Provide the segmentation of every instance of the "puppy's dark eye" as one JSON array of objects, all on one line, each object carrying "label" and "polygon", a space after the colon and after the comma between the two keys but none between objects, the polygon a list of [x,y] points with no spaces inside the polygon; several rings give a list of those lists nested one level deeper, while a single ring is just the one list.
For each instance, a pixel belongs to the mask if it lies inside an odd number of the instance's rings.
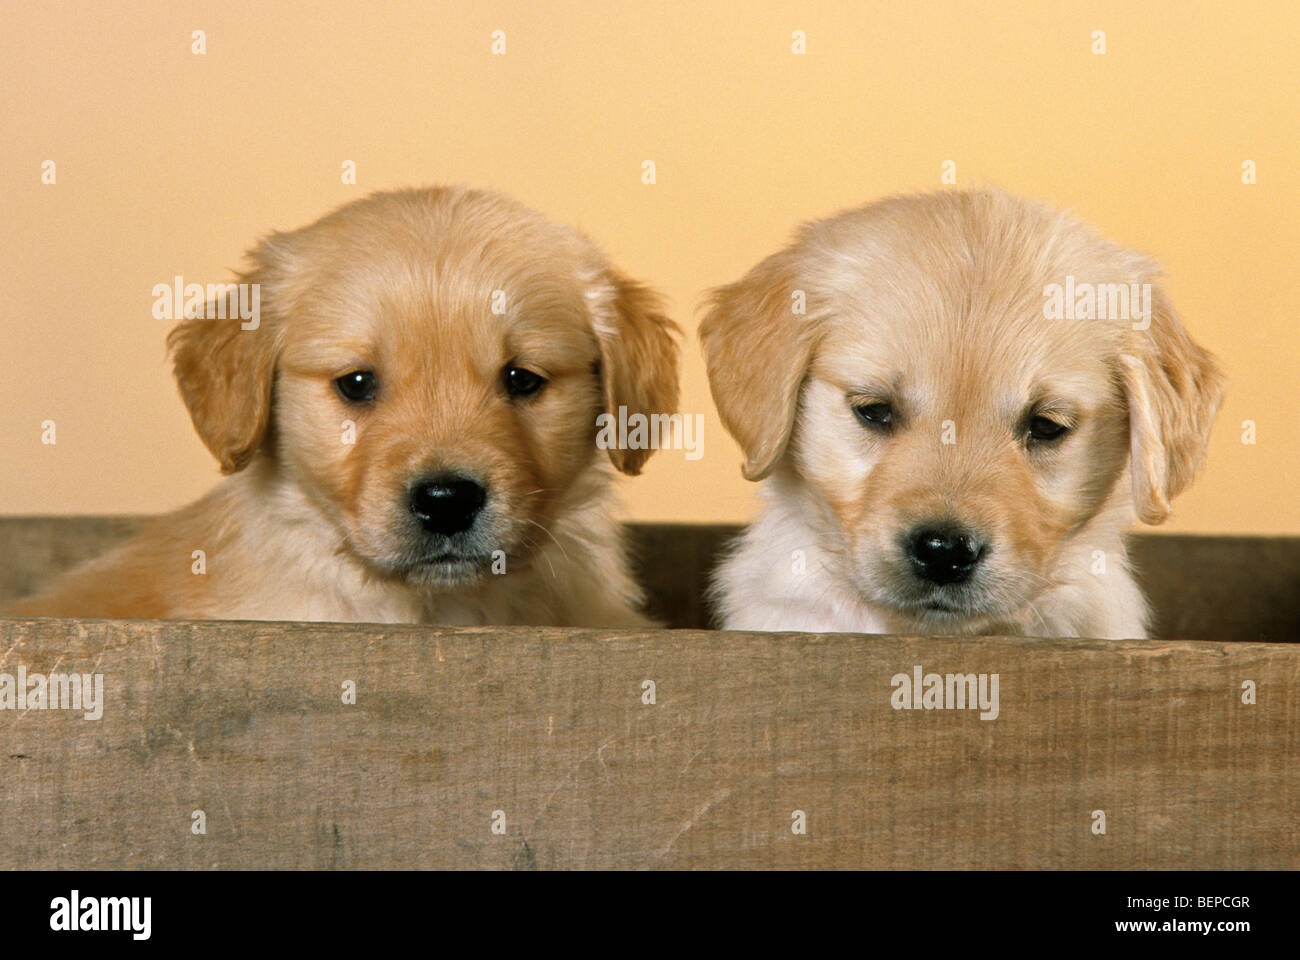
[{"label": "puppy's dark eye", "polygon": [[335,379],[334,384],[341,397],[352,403],[366,403],[374,398],[377,385],[377,381],[374,372],[367,370],[356,370]]},{"label": "puppy's dark eye", "polygon": [[1070,430],[1067,426],[1043,416],[1035,416],[1030,421],[1028,435],[1030,442],[1049,442],[1060,438]]},{"label": "puppy's dark eye", "polygon": [[511,396],[520,397],[526,397],[538,393],[547,382],[541,375],[529,370],[511,365],[505,368],[504,375],[506,390]]},{"label": "puppy's dark eye", "polygon": [[856,405],[852,408],[860,421],[869,426],[878,429],[889,429],[894,423],[894,412],[890,404],[882,402],[877,402],[861,405]]}]

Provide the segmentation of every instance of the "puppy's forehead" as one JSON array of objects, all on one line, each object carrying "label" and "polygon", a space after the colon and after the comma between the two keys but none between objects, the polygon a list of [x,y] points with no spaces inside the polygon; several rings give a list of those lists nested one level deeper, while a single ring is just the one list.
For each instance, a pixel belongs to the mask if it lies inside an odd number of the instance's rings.
[{"label": "puppy's forehead", "polygon": [[305,346],[328,350],[331,344],[397,343],[424,344],[442,349],[501,352],[503,341],[523,340],[525,344],[560,343],[570,347],[595,342],[588,319],[590,297],[603,276],[603,262],[581,235],[549,223],[530,211],[511,205],[499,209],[491,196],[485,208],[473,203],[449,211],[426,204],[387,205],[382,218],[367,214],[312,226],[298,242],[289,290],[293,305],[289,337]]},{"label": "puppy's forehead", "polygon": [[307,304],[287,323],[286,348],[324,356],[343,351],[378,360],[385,354],[438,356],[475,353],[486,363],[496,363],[517,352],[552,354],[563,349],[576,358],[597,352],[595,336],[588,323],[583,289],[570,278],[517,274],[507,277],[468,277],[455,271],[445,275],[427,266],[386,272],[380,268],[352,276],[340,275],[317,288]]},{"label": "puppy's forehead", "polygon": [[1150,263],[1110,244],[1073,220],[1005,195],[991,193],[897,199],[812,225],[803,232],[803,273],[826,319],[816,364],[819,374],[847,386],[860,379],[867,386],[925,385],[930,393],[982,382],[993,392],[1028,394],[1056,384],[1061,391],[1096,392],[1120,343],[1124,322],[1048,316],[1046,290],[1068,282],[1125,283],[1149,282]]}]

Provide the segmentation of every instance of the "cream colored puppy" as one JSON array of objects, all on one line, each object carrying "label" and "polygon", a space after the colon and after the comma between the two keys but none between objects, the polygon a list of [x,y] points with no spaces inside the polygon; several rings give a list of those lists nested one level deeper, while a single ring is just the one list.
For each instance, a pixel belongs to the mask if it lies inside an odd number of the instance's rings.
[{"label": "cream colored puppy", "polygon": [[239,279],[260,289],[260,323],[206,316],[184,321],[169,337],[178,381],[198,433],[230,477],[199,501],[153,522],[140,537],[65,576],[9,612],[17,616],[160,617],[627,626],[643,624],[640,590],[627,569],[613,506],[613,470],[636,474],[650,450],[597,449],[597,418],[602,412],[671,413],[677,396],[677,348],[656,296],[616,271],[587,239],[498,194],[448,188],[383,193],[352,203],[300,230],[271,235],[250,253],[251,268]]},{"label": "cream colored puppy", "polygon": [[793,245],[761,262],[739,281],[715,291],[701,331],[712,391],[724,424],[743,448],[745,477],[763,481],[764,510],[717,572],[713,595],[727,629],[972,634],[990,633],[1117,638],[1146,636],[1148,607],[1128,568],[1123,534],[1135,518],[1157,525],[1202,463],[1223,379],[1210,355],[1190,340],[1157,282],[1158,268],[1149,258],[1112,244],[1068,215],[992,190],[891,198],[803,227]]}]

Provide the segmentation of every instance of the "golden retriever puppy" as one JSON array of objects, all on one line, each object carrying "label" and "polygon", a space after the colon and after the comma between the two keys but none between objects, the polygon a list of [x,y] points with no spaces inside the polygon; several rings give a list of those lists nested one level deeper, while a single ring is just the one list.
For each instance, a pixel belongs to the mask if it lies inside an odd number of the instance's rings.
[{"label": "golden retriever puppy", "polygon": [[612,509],[614,469],[636,475],[650,450],[597,449],[597,418],[603,411],[672,412],[677,399],[677,346],[656,295],[614,270],[587,239],[498,194],[442,188],[379,193],[345,206],[300,230],[270,235],[250,253],[251,267],[238,279],[260,291],[260,320],[212,319],[212,308],[182,322],[168,338],[180,389],[198,433],[230,477],[199,501],[153,522],[139,538],[59,578],[46,592],[16,604],[13,615],[154,618],[218,618],[606,626],[643,625],[640,590],[629,573]]},{"label": "golden retriever puppy", "polygon": [[764,510],[717,572],[713,594],[726,629],[968,634],[992,633],[1117,638],[1145,636],[1147,605],[1128,568],[1123,533],[1135,518],[1158,525],[1202,462],[1223,379],[1212,358],[1189,338],[1157,283],[1158,268],[1150,259],[1112,244],[1071,217],[993,190],[890,198],[804,227],[792,245],[760,263],[738,282],[714,290],[701,332],[711,386],[723,423],[743,448],[745,477],[763,481]]}]

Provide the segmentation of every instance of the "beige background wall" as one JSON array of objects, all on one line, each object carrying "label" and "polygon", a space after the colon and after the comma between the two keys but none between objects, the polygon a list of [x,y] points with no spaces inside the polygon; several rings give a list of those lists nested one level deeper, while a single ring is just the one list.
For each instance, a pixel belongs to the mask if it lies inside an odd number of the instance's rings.
[{"label": "beige background wall", "polygon": [[[1300,533],[1295,495],[1300,103],[1295,3],[717,3],[128,3],[6,6],[0,48],[0,87],[5,105],[0,190],[7,265],[0,272],[0,513],[151,512],[185,503],[217,480],[216,466],[193,433],[164,363],[165,322],[151,317],[151,287],[178,274],[198,282],[220,282],[260,232],[298,226],[371,189],[449,181],[498,188],[596,237],[626,270],[663,288],[687,331],[684,410],[707,413],[704,458],[659,454],[642,478],[624,484],[632,518],[739,521],[753,512],[753,489],[739,478],[739,455],[712,412],[695,335],[701,291],[732,279],[786,240],[795,223],[893,192],[939,188],[941,163],[955,161],[959,185],[991,183],[1071,208],[1115,239],[1153,253],[1165,263],[1174,300],[1195,336],[1220,355],[1232,380],[1203,478],[1179,503],[1169,530]],[[57,421],[57,445],[41,444],[41,421]],[[490,53],[492,30],[506,31],[506,55]],[[356,161],[358,185],[341,183],[343,161]],[[791,33],[806,31],[807,54],[791,54]],[[1241,443],[1243,420],[1256,422],[1258,444]],[[656,162],[657,184],[641,183],[641,162]],[[191,53],[193,30],[206,31],[206,55]],[[55,160],[57,183],[41,184],[41,164]],[[1093,30],[1106,31],[1106,54],[1091,53]],[[1242,184],[1244,160],[1256,162],[1258,183]]]}]

